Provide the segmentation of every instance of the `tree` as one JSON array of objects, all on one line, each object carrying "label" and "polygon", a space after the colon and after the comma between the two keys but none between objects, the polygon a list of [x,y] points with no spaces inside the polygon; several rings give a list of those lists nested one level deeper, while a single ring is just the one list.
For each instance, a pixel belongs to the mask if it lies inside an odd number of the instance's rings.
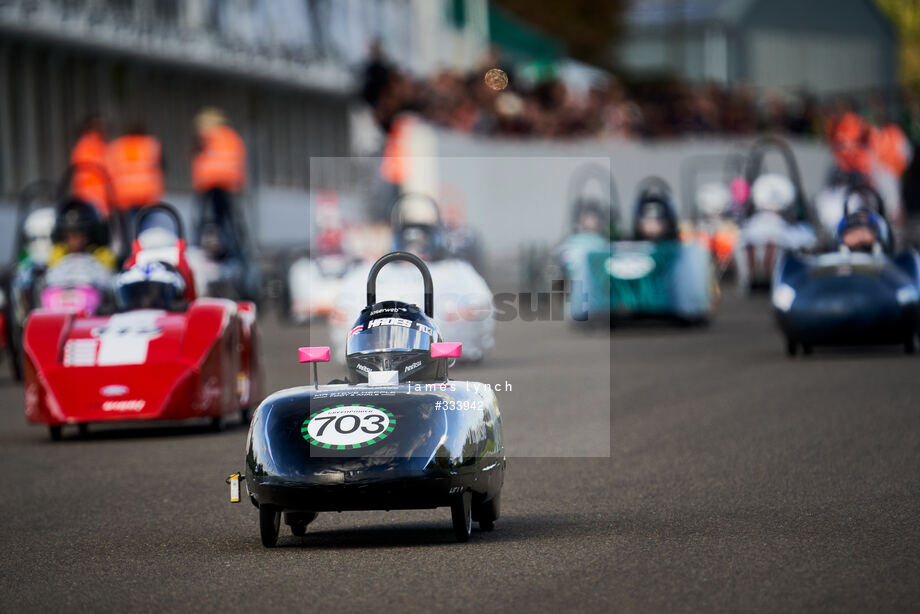
[{"label": "tree", "polygon": [[920,95],[920,0],[876,0],[877,4],[891,21],[898,35],[899,41],[899,48],[900,80],[903,85],[911,90],[916,94]]},{"label": "tree", "polygon": [[572,57],[598,66],[610,67],[613,45],[619,36],[623,11],[626,5],[626,0],[492,0],[513,15],[561,41],[566,47],[568,54]]}]

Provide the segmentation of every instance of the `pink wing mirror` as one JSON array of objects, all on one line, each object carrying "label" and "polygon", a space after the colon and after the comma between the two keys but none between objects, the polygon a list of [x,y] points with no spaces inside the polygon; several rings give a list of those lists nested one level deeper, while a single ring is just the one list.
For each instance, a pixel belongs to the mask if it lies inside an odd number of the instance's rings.
[{"label": "pink wing mirror", "polygon": [[327,346],[316,346],[312,347],[302,347],[298,349],[299,363],[313,363],[314,388],[318,390],[318,383],[317,362],[329,362],[330,358],[330,348]]},{"label": "pink wing mirror", "polygon": [[313,347],[303,347],[299,348],[299,363],[324,362],[329,362],[330,358],[330,348],[327,346],[317,346]]},{"label": "pink wing mirror", "polygon": [[462,356],[462,343],[458,342],[437,342],[430,345],[430,354],[432,358],[458,358]]}]

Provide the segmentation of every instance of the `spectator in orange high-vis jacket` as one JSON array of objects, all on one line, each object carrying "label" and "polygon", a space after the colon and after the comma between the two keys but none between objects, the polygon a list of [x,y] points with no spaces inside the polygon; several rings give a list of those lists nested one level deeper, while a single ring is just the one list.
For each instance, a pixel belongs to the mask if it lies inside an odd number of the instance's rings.
[{"label": "spectator in orange high-vis jacket", "polygon": [[239,254],[239,245],[233,212],[233,198],[244,189],[246,182],[246,149],[242,139],[230,125],[222,111],[216,108],[210,107],[201,110],[195,117],[196,143],[192,166],[192,183],[201,203],[201,216],[203,223],[198,230],[199,234],[208,228],[217,230],[221,246],[217,251],[227,254]]},{"label": "spectator in orange high-vis jacket", "polygon": [[872,152],[870,146],[870,137],[871,127],[864,119],[854,112],[846,112],[838,119],[831,123],[829,132],[830,142],[836,165],[842,171],[848,173],[860,173],[865,177],[869,177],[872,165]]},{"label": "spectator in orange high-vis jacket", "polygon": [[70,161],[72,168],[71,173],[71,194],[75,199],[93,204],[103,215],[108,216],[112,203],[108,203],[110,196],[110,191],[108,172],[106,166],[106,156],[107,146],[103,121],[101,115],[93,114],[84,120],[79,137],[71,153]]},{"label": "spectator in orange high-vis jacket", "polygon": [[155,204],[161,200],[164,192],[164,185],[162,151],[159,140],[147,133],[146,128],[142,122],[134,122],[126,134],[111,142],[107,150],[107,166],[111,179],[117,208],[121,216],[123,228],[126,237],[132,237],[134,230],[134,220],[141,208]]},{"label": "spectator in orange high-vis jacket", "polygon": [[895,124],[890,123],[872,130],[870,139],[873,151],[880,164],[889,172],[897,177],[901,176],[909,164],[912,152],[910,144],[903,130]]}]

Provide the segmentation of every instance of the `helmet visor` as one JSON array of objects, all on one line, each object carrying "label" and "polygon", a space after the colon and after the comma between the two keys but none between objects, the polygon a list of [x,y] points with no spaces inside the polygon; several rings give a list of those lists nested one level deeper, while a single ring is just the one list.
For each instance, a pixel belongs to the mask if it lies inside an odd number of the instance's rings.
[{"label": "helmet visor", "polygon": [[145,309],[160,309],[169,310],[176,304],[179,294],[178,290],[175,285],[156,281],[140,281],[123,285],[117,288],[116,296],[119,307],[124,310]]},{"label": "helmet visor", "polygon": [[426,350],[430,349],[431,335],[414,327],[410,327],[394,325],[385,325],[371,328],[352,331],[347,341],[346,354],[350,355],[357,353],[390,350]]}]

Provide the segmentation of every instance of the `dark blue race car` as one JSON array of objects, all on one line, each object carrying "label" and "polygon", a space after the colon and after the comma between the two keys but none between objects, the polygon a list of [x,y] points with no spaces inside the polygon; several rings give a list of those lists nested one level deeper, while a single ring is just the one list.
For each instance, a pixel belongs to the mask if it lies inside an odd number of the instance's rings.
[{"label": "dark blue race car", "polygon": [[[918,322],[920,294],[920,259],[914,248],[895,253],[889,227],[882,214],[881,199],[869,186],[850,187],[845,197],[845,214],[837,230],[838,250],[813,256],[787,253],[778,264],[772,284],[772,302],[779,325],[786,338],[787,353],[792,356],[801,348],[807,355],[816,345],[903,344],[906,353],[915,353],[919,347]],[[867,207],[852,210],[848,203],[859,196],[866,206],[874,200],[875,210]]]}]

